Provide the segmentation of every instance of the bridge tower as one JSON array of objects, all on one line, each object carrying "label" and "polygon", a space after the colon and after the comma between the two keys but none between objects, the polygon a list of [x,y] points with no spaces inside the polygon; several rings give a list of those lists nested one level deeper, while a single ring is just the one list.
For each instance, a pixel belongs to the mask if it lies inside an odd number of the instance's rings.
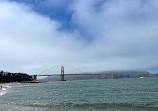
[{"label": "bridge tower", "polygon": [[61,81],[65,81],[64,78],[64,66],[61,66]]}]

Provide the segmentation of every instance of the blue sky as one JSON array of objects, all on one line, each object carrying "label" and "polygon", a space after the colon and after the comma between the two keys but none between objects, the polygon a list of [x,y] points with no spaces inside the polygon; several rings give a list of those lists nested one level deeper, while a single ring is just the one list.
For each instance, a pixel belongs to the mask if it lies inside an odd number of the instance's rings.
[{"label": "blue sky", "polygon": [[66,30],[69,30],[71,26],[69,26],[74,24],[68,23],[72,20],[70,20],[72,16],[73,11],[69,9],[71,4],[72,4],[73,0],[58,0],[60,1],[54,0],[11,0],[9,1],[13,1],[27,5],[29,5],[33,10],[42,15],[45,16],[49,17],[49,18],[54,20],[54,19],[61,22],[62,24],[62,28]]},{"label": "blue sky", "polygon": [[64,65],[70,73],[74,71],[72,67],[85,71],[98,71],[121,70],[144,70],[154,72],[158,72],[158,30],[158,0],[92,0],[0,0],[0,51],[2,52],[0,58],[0,69],[15,72],[26,72],[32,74],[42,71],[50,67],[54,74],[60,72],[60,65]]}]

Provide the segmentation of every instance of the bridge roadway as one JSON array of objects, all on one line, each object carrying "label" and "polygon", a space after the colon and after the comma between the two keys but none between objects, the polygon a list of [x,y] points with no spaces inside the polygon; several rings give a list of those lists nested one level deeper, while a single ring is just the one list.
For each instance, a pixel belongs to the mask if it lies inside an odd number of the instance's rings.
[{"label": "bridge roadway", "polygon": [[61,81],[65,81],[64,76],[67,76],[70,75],[68,76],[73,75],[73,76],[80,75],[103,75],[101,74],[97,74],[89,73],[83,74],[85,73],[78,73],[74,74],[76,73],[72,74],[65,74],[64,71],[64,66],[61,66],[61,74],[43,74],[37,75],[33,75],[34,80],[37,80],[37,76],[61,76]]},{"label": "bridge roadway", "polygon": [[[64,74],[64,76],[73,75],[103,75],[101,74]],[[61,76],[61,74],[47,74],[45,75],[34,75],[37,76]]]}]

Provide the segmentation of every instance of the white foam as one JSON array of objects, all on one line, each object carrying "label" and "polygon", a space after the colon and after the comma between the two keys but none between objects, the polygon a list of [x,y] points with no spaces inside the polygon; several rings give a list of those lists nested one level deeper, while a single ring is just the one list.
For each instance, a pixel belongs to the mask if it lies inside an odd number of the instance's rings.
[{"label": "white foam", "polygon": [[3,91],[7,90],[5,89],[7,88],[2,88]]},{"label": "white foam", "polygon": [[1,86],[3,87],[1,88],[0,89],[0,96],[2,96],[6,94],[7,92],[8,87],[9,88],[13,88],[12,87],[6,84]]},{"label": "white foam", "polygon": [[12,87],[8,85],[6,86],[2,86],[5,88],[10,88]]},{"label": "white foam", "polygon": [[2,96],[6,94],[7,92],[2,91],[1,93],[0,91],[0,96]]}]

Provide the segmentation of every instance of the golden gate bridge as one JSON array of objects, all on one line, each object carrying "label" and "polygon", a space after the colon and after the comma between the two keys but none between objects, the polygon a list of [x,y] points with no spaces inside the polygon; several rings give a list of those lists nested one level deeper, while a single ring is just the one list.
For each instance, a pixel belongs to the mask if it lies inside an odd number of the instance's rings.
[{"label": "golden gate bridge", "polygon": [[33,75],[35,81],[36,79],[37,81],[37,76],[60,76],[62,78],[59,80],[63,81],[67,81],[65,79],[65,76],[69,76],[82,75],[103,75],[101,74],[86,73],[79,73],[69,74],[65,74],[64,70],[64,66],[61,66],[61,74],[38,74],[40,75],[36,74],[38,75]]}]

